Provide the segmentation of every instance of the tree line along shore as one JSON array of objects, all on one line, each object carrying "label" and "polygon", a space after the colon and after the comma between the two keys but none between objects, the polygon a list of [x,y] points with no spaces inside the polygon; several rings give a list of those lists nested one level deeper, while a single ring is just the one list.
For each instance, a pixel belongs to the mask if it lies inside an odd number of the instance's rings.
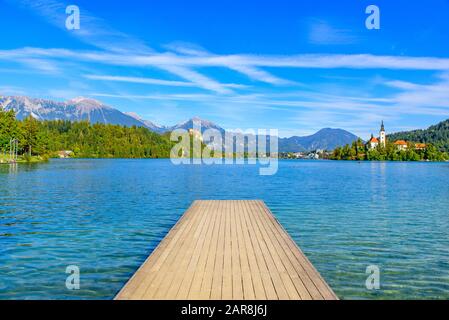
[{"label": "tree line along shore", "polygon": [[[160,134],[155,133],[146,128],[134,126],[130,127],[108,124],[92,124],[87,121],[73,122],[65,120],[39,121],[30,116],[21,121],[17,119],[14,111],[6,111],[0,110],[0,163],[9,163],[13,157],[14,162],[36,162],[45,161],[53,157],[98,158],[169,158],[172,149],[176,142],[170,141],[170,133]],[[380,144],[374,148],[370,147],[360,139],[343,147],[338,147],[325,158],[333,160],[382,161],[449,161],[449,155],[441,146],[441,142],[437,147],[427,141],[425,148],[416,148],[412,142],[407,150],[399,149],[393,142],[387,142],[384,146]],[[17,141],[15,146],[16,150],[12,150],[11,140]],[[414,137],[425,134],[421,132],[413,132]],[[17,153],[17,159],[10,152]],[[202,150],[206,147],[202,142]],[[404,133],[399,136],[404,137]]]},{"label": "tree line along shore", "polygon": [[169,135],[160,135],[141,127],[126,127],[118,125],[104,124],[91,124],[87,121],[73,122],[64,120],[44,121],[39,121],[30,116],[23,120],[17,120],[14,111],[0,111],[0,160],[6,161],[11,158],[11,139],[17,139],[17,162],[24,162],[43,161],[52,157],[59,157],[62,150],[70,150],[72,157],[83,158],[168,158],[173,144],[170,140]]}]

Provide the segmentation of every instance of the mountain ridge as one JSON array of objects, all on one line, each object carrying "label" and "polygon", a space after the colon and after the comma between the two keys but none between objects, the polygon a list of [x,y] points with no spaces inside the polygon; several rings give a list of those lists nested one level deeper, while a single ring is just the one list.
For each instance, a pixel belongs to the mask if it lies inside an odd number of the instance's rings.
[{"label": "mountain ridge", "polygon": [[[202,133],[208,129],[215,129],[222,133],[226,132],[223,128],[213,122],[196,117],[190,119],[172,126],[159,125],[142,118],[137,114],[132,112],[122,112],[95,99],[83,97],[78,97],[62,102],[58,102],[47,99],[32,98],[24,96],[0,96],[0,108],[6,110],[15,110],[17,119],[23,119],[30,116],[42,121],[51,120],[87,121],[94,123],[114,124],[126,126],[137,126],[144,127],[159,134],[163,134],[178,129],[183,129],[185,130],[194,129],[196,125],[200,124]],[[279,138],[279,152],[296,152],[311,151],[319,149],[326,150],[332,150],[339,146],[351,143],[358,138],[351,133],[342,129],[338,129],[324,128],[312,135],[303,137],[297,136],[286,138]]]},{"label": "mountain ridge", "polygon": [[24,96],[0,96],[0,108],[7,110],[14,110],[18,119],[20,120],[30,116],[40,121],[49,120],[89,121],[93,123],[117,124],[130,126],[134,125],[148,127],[144,123],[120,111],[97,100],[83,97],[79,97],[62,102],[57,102],[52,100],[32,98]]},{"label": "mountain ridge", "polygon": [[311,135],[307,136],[295,136],[287,138],[279,138],[279,148],[280,152],[299,152],[319,150],[332,150],[339,146],[343,146],[357,140],[357,136],[343,129],[324,128]]}]

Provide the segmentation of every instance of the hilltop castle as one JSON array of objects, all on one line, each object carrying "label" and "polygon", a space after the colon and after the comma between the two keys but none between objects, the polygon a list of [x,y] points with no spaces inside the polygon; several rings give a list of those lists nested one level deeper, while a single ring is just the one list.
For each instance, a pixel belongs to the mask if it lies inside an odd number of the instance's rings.
[{"label": "hilltop castle", "polygon": [[377,138],[372,135],[374,134],[371,135],[371,139],[369,140],[367,144],[370,149],[374,149],[377,148],[378,145],[382,146],[384,149],[386,146],[386,133],[384,125],[384,123],[382,120],[381,127],[379,133],[379,137]]}]

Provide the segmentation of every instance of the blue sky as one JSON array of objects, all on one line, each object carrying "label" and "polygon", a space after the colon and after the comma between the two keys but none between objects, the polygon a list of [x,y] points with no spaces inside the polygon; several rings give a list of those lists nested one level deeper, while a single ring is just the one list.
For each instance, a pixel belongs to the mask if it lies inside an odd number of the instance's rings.
[{"label": "blue sky", "polygon": [[[366,138],[372,132],[378,131],[381,119],[385,120],[387,132],[426,127],[449,117],[449,0],[409,1],[352,0],[340,1],[252,1],[230,0],[200,1],[144,0],[112,1],[0,0],[0,27],[2,31],[0,46],[0,95],[26,95],[63,101],[78,96],[85,96],[97,99],[126,112],[134,112],[146,119],[162,124],[171,125],[195,116],[213,121],[228,129],[279,129],[281,136],[310,134],[324,127],[342,128]],[[81,15],[81,30],[67,30],[65,26],[67,5],[78,5]],[[372,3],[380,8],[381,30],[367,30],[365,8]]]}]

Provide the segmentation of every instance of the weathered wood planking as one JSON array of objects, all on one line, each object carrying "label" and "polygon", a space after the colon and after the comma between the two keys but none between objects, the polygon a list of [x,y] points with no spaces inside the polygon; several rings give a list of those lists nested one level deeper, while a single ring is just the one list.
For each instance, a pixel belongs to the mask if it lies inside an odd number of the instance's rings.
[{"label": "weathered wood planking", "polygon": [[337,297],[298,247],[274,217],[263,201],[195,201],[178,222],[118,294],[115,299],[129,299],[133,300],[146,299],[173,300],[177,299],[200,300],[294,300],[337,299]]}]

